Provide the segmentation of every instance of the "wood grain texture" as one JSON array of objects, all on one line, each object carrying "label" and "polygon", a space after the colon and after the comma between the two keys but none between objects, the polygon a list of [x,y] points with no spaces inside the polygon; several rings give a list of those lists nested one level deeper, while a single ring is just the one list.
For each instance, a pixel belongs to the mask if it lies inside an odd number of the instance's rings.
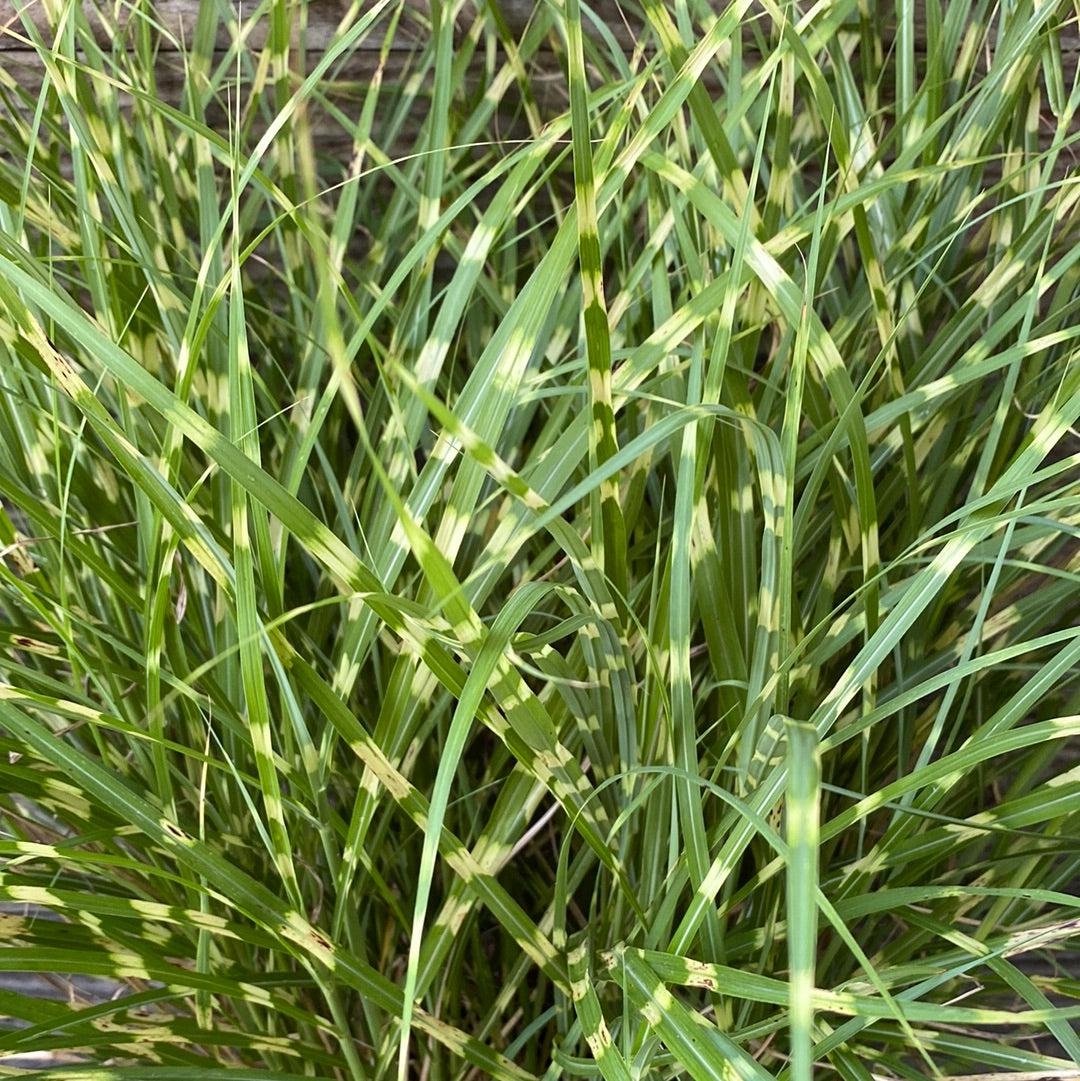
[{"label": "wood grain texture", "polygon": [[[347,0],[309,0],[306,6],[306,24],[301,32],[298,19],[294,32],[294,44],[302,37],[308,50],[320,51],[328,46],[352,6]],[[189,40],[197,19],[200,0],[161,0],[152,5],[152,23],[161,37],[160,46],[163,52],[175,50]],[[10,31],[0,36],[0,49],[18,49],[23,17],[28,16],[40,33],[47,34],[52,24],[46,0],[0,0],[0,26]],[[107,4],[108,19],[102,19],[98,5],[86,1],[83,8],[99,42],[105,44],[117,33],[129,32],[136,17],[131,7]],[[427,22],[427,4],[422,0],[407,0],[407,11],[394,47],[406,50],[423,43]],[[517,35],[524,30],[535,7],[534,0],[502,0],[501,9],[511,31]],[[246,21],[245,39],[249,47],[263,48],[268,38],[267,19]],[[600,0],[591,6],[609,26],[618,29],[623,20],[616,0]],[[243,6],[230,0],[221,9],[233,12],[233,27],[223,26],[219,32],[218,47],[226,48],[241,25],[236,19]],[[382,44],[378,34],[359,42],[359,49],[377,50]],[[466,15],[459,20],[459,28],[463,31],[471,19]],[[250,11],[256,4],[248,3],[246,7]]]},{"label": "wood grain texture", "polygon": [[[201,0],[160,0],[152,5],[152,24],[160,35],[159,47],[162,52],[174,50],[191,37]],[[307,49],[315,52],[326,49],[352,5],[346,0],[308,0],[302,32],[297,19],[295,42],[302,38]],[[22,18],[28,16],[40,33],[47,34],[50,28],[49,5],[56,0],[0,0],[0,51],[22,48]],[[620,41],[634,40],[644,24],[636,4],[611,0],[593,0],[588,6]],[[132,4],[97,4],[87,1],[82,5],[100,43],[107,43],[117,32],[128,33],[135,18]],[[405,0],[408,9],[393,47],[406,50],[424,42],[428,23],[426,0]],[[511,34],[520,35],[545,0],[501,0],[499,7]],[[1080,28],[1075,17],[1058,30],[1063,53],[1080,52]],[[263,48],[268,36],[267,20],[245,21],[245,39],[250,48]],[[221,9],[234,12],[233,27],[222,26],[217,47],[226,48],[239,27],[235,17],[243,7],[234,0],[222,0]],[[894,4],[879,2],[875,17],[886,30],[896,17]],[[480,13],[468,4],[457,22],[462,33]],[[921,3],[916,5],[916,33],[919,40],[925,35]],[[381,39],[375,35],[360,42],[358,48],[375,50],[381,46]],[[710,0],[718,13],[727,5],[721,0]],[[995,36],[992,26],[986,38],[992,44]],[[108,19],[101,18],[101,6],[108,11]]]},{"label": "wood grain texture", "polygon": [[[141,15],[133,14],[134,4],[84,2],[88,23],[100,45],[122,52],[134,48],[137,20],[152,11],[151,37],[155,51],[155,92],[171,105],[180,103],[185,77],[182,59],[196,22],[200,0],[165,0],[140,7]],[[0,87],[16,85],[34,96],[40,87],[44,69],[26,34],[26,18],[47,42],[55,26],[50,14],[59,0],[0,0]],[[309,0],[296,8],[292,62],[299,71],[309,70],[340,31],[344,20],[354,20],[357,14],[349,0]],[[528,65],[530,88],[542,116],[548,119],[569,107],[561,37],[554,23]],[[402,83],[415,72],[429,37],[428,0],[408,0],[382,72],[385,84]],[[323,89],[327,97],[347,113],[377,69],[383,36],[376,32],[358,41]],[[243,6],[231,0],[219,0],[223,15],[216,39],[215,65],[226,61],[239,36],[256,54],[268,45],[268,18],[237,20]],[[633,0],[592,0],[591,9],[613,37],[627,48],[653,42]],[[313,110],[319,151],[331,158],[349,153],[350,135],[322,109]],[[499,0],[508,33],[519,40],[548,0]],[[1080,31],[1074,18],[1057,29],[1066,86],[1075,77],[1080,51]],[[514,117],[520,114],[521,100],[516,87],[510,86],[500,111],[505,120],[493,137],[517,136]],[[490,22],[490,11],[466,3],[458,20],[458,36],[466,36],[477,18]],[[744,36],[744,64],[752,66],[761,39],[746,28]],[[464,79],[465,91],[483,82],[484,48],[475,53],[474,76]],[[878,12],[887,42],[896,5],[879,0]],[[916,4],[916,48],[921,50],[924,37],[920,4]],[[717,69],[705,73],[705,81],[715,89],[723,80]],[[887,62],[882,72],[884,94],[888,96],[892,68]],[[993,49],[994,32],[987,32],[985,49]],[[495,53],[497,65],[505,62],[505,51],[500,48]],[[708,0],[720,11],[725,0]],[[1042,126],[1049,133],[1053,125],[1048,121]],[[428,76],[420,72],[421,87]]]}]

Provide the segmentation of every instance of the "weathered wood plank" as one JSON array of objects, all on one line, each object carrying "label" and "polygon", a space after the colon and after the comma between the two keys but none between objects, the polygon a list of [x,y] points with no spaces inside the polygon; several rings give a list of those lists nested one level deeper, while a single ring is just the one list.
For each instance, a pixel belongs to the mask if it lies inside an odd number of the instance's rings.
[{"label": "weathered wood plank", "polygon": [[[127,5],[110,6],[105,19],[97,5],[88,2],[83,4],[84,13],[98,43],[106,46],[118,36],[131,40],[140,20],[145,20],[160,51],[164,53],[177,51],[189,46],[196,24],[201,0],[160,0],[152,6],[152,14],[138,13]],[[28,16],[34,27],[47,39],[54,24],[46,0],[0,0],[0,50],[24,48],[26,43],[23,18]],[[306,47],[313,52],[325,50],[332,41],[349,9],[349,4],[340,0],[309,0],[303,37]],[[232,12],[231,25],[224,23],[219,27],[216,44],[218,48],[227,48],[242,24],[246,45],[261,50],[267,43],[270,27],[267,19],[235,21],[241,6],[231,2],[221,7]],[[422,41],[422,27],[418,20],[402,20],[400,38],[393,45],[403,49],[413,48]],[[379,49],[382,44],[381,37],[375,35],[358,42],[357,49]],[[294,41],[299,40],[301,31],[298,20],[294,32]]]},{"label": "weathered wood plank", "polygon": [[[173,51],[190,41],[198,15],[200,0],[158,0],[152,7],[152,28],[162,51]],[[315,52],[327,49],[352,6],[348,0],[308,0],[302,32],[300,19],[294,20],[294,44],[302,35],[306,48]],[[24,45],[22,17],[27,15],[40,33],[47,36],[53,25],[48,0],[0,0],[0,27],[7,30],[0,34],[0,50],[19,48]],[[108,5],[107,19],[103,19],[97,4],[86,2],[82,7],[98,42],[106,45],[118,34],[131,34],[138,19],[150,19],[145,13],[138,14],[129,5]],[[401,22],[392,47],[407,50],[423,43],[427,27],[427,4],[422,0],[407,0],[409,10]],[[501,8],[511,32],[518,34],[523,31],[535,7],[534,0],[502,0]],[[268,42],[268,19],[244,20],[246,44],[259,50]],[[218,48],[227,48],[239,26],[236,17],[242,6],[232,0],[221,4],[222,10],[232,12],[231,26],[221,25],[216,43]],[[616,0],[599,0],[591,5],[612,27],[619,28],[622,20]],[[357,49],[379,50],[383,44],[381,34],[375,33],[358,42]],[[459,20],[463,31],[471,18],[464,17]]]},{"label": "weathered wood plank", "polygon": [[[0,85],[13,82],[33,94],[41,85],[42,66],[36,52],[27,45],[20,13],[29,18],[47,41],[53,29],[49,14],[58,0],[0,0]],[[174,105],[181,101],[185,76],[179,47],[190,40],[201,0],[159,0],[153,6],[156,90],[163,100]],[[407,0],[409,9],[399,26],[383,72],[384,87],[400,84],[414,71],[427,39],[427,0]],[[549,42],[529,60],[530,89],[543,116],[549,117],[568,108],[568,98],[558,31],[552,28]],[[328,95],[350,115],[380,63],[378,50],[383,44],[382,34],[375,33],[357,43],[355,51],[335,71],[335,83],[327,85]],[[351,0],[306,0],[303,19],[296,18],[296,36],[302,35],[309,69],[318,54],[329,46],[352,7]],[[87,1],[83,8],[98,40],[105,45],[119,34],[121,43],[130,46],[134,39],[132,5],[107,3],[108,19],[103,19],[97,4]],[[591,7],[624,43],[640,39],[641,25],[631,5],[615,0],[592,0]],[[331,158],[346,155],[352,142],[346,129],[316,108],[311,111],[319,152]],[[499,0],[512,35],[520,36],[545,0]],[[1066,86],[1074,78],[1080,58],[1080,31],[1074,21],[1059,30]],[[245,23],[245,41],[248,48],[262,49],[267,43],[268,19]],[[235,20],[218,28],[216,64],[224,60],[240,25]],[[491,18],[467,3],[459,22],[463,34],[475,18]],[[517,90],[511,85],[504,102],[504,113],[517,113],[521,105]],[[885,26],[893,16],[894,4],[882,2],[879,8]],[[220,0],[221,10],[236,12],[241,6],[234,0]],[[512,125],[499,128],[503,137],[524,134]],[[748,65],[753,63],[754,51],[750,47],[744,59]],[[716,85],[716,72],[709,72],[705,80]],[[727,0],[708,0],[720,9]],[[466,86],[475,86],[475,80],[466,79]],[[1043,124],[1049,136],[1052,124]]]},{"label": "weathered wood plank", "polygon": [[[300,40],[301,28],[305,47],[314,53],[326,49],[352,6],[349,0],[307,0],[303,20],[295,19],[294,40]],[[152,23],[158,48],[166,53],[191,40],[201,0],[158,0],[152,6]],[[47,35],[54,23],[48,14],[56,0],[0,0],[0,51],[18,49],[25,45],[21,17],[28,16],[40,33]],[[98,4],[86,0],[82,7],[99,43],[106,44],[118,33],[130,33],[137,18],[150,18],[145,13],[136,15],[131,4],[107,4],[108,18],[103,20]],[[618,40],[628,41],[636,38],[644,24],[634,5],[614,0],[593,0],[589,7],[609,28]],[[427,0],[407,0],[408,11],[392,47],[409,50],[424,42],[428,30]],[[520,35],[545,0],[501,0],[500,9],[512,34]],[[1080,52],[1080,27],[1074,17],[1057,30],[1063,52]],[[268,19],[245,20],[247,46],[262,49],[268,37]],[[227,48],[237,27],[235,15],[243,7],[234,0],[221,0],[222,11],[233,11],[232,27],[221,25],[216,47]],[[879,1],[880,22],[887,31],[895,18],[895,6]],[[476,17],[489,18],[467,4],[458,22],[462,33]],[[916,46],[922,45],[925,35],[921,4],[916,4]],[[359,42],[356,48],[378,50],[384,43],[377,32]],[[726,0],[709,0],[718,12],[726,5]],[[994,42],[994,27],[988,28],[987,41]]]}]

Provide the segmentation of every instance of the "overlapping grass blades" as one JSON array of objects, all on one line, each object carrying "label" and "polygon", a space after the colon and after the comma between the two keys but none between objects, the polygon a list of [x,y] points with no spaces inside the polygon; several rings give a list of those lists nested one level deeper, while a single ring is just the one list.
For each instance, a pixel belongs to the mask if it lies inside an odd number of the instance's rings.
[{"label": "overlapping grass blades", "polygon": [[1078,912],[1080,573],[1080,191],[1076,183],[1078,10],[1070,3],[774,3],[410,0],[102,5],[47,0],[5,13],[0,66],[0,886],[1,1067],[33,1065],[44,1078],[510,1079],[1068,1077],[1080,1072]]}]

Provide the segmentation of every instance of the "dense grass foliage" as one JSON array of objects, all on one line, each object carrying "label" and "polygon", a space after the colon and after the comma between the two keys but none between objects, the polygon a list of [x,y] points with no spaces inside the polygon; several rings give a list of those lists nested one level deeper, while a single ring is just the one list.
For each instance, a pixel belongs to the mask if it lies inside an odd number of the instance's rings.
[{"label": "dense grass foliage", "polygon": [[669,0],[612,3],[360,0],[340,7],[283,0],[174,6],[45,0],[8,22],[0,88],[0,824],[4,1059],[82,1078],[420,1078],[778,1079],[1077,1076],[1080,985],[1067,960],[1080,935],[1080,769],[1076,763],[1080,512],[1080,193],[1074,175],[1076,8],[1054,2],[884,4]]}]

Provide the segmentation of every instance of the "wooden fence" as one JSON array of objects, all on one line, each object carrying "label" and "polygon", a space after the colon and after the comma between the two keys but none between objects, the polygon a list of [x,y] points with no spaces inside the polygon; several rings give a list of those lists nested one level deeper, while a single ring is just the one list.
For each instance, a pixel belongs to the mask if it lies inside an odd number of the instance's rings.
[{"label": "wooden fence", "polygon": [[[184,81],[183,48],[193,37],[200,0],[161,0],[153,5],[101,0],[83,5],[98,41],[108,43],[117,32],[125,44],[134,39],[132,9],[137,8],[152,20],[157,90],[166,101],[179,99]],[[16,84],[33,93],[41,86],[42,64],[27,39],[22,17],[29,16],[45,40],[50,40],[54,24],[49,15],[60,0],[0,0],[0,86]],[[301,42],[308,71],[333,41],[341,21],[350,11],[348,0],[293,0],[294,17],[294,63]],[[543,114],[562,111],[567,105],[557,18],[528,62],[531,89]],[[381,66],[384,83],[408,77],[427,38],[427,0],[406,0],[408,10]],[[592,0],[590,8],[627,50],[640,43],[647,51],[653,42],[634,0]],[[360,42],[335,77],[344,85],[361,88],[380,65],[381,34],[373,34]],[[1077,10],[1064,8],[1051,30],[1059,44],[1065,84],[1069,87],[1080,57],[1080,33]],[[554,12],[562,0],[498,0],[507,42],[518,41],[542,5]],[[239,26],[246,26],[246,44],[257,51],[267,44],[269,19],[221,21],[216,42],[217,61],[226,59]],[[458,18],[458,29],[463,38],[477,17],[491,20],[491,0],[464,0]],[[331,155],[347,153],[347,141],[338,125],[325,123],[320,151]],[[895,18],[895,4],[884,1],[870,12],[886,41]],[[918,0],[915,16],[915,52],[924,51],[925,35],[920,15],[922,2]],[[752,63],[757,41],[749,28],[744,34],[748,63]],[[980,47],[984,53],[995,48],[992,28]],[[220,0],[222,12],[245,10],[230,0]],[[487,61],[483,48],[476,55],[477,68]],[[1049,136],[1053,125],[1047,120],[1044,135]],[[99,8],[108,12],[107,20],[100,17]],[[253,0],[246,5],[248,12],[255,9]],[[724,3],[714,0],[718,11]]]}]

